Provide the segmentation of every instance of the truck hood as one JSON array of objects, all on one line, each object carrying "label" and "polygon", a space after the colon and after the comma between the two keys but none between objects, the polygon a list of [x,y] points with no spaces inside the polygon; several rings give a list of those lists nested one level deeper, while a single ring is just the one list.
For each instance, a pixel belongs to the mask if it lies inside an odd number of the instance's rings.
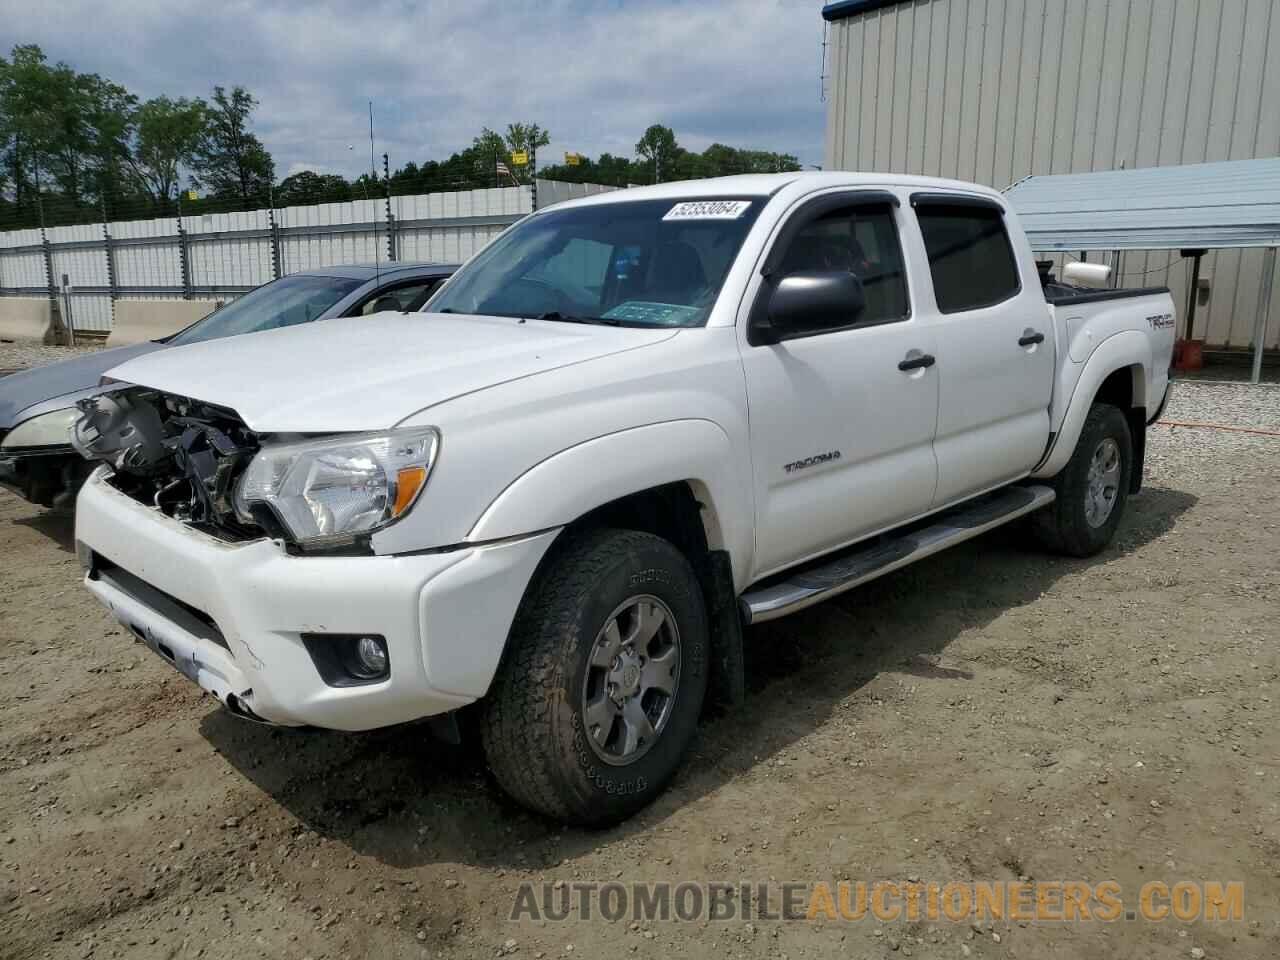
[{"label": "truck hood", "polygon": [[233,409],[252,431],[276,433],[318,433],[387,429],[419,411],[459,396],[509,381],[667,340],[677,332],[469,315],[381,313],[363,317],[343,318],[177,347],[124,363],[107,372],[115,379]]},{"label": "truck hood", "polygon": [[97,393],[100,377],[108,370],[135,357],[162,349],[164,344],[149,341],[141,343],[94,352],[11,374],[0,379],[0,430],[5,430],[30,417],[72,405],[77,399]]}]

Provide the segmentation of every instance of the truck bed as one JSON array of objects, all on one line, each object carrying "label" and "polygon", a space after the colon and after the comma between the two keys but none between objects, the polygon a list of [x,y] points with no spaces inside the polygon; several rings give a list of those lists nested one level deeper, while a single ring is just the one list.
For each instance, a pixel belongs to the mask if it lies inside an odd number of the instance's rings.
[{"label": "truck bed", "polygon": [[1083,304],[1170,293],[1169,288],[1165,286],[1157,286],[1138,288],[1099,289],[1077,286],[1054,281],[1042,285],[1046,302],[1054,306],[1065,306]]}]

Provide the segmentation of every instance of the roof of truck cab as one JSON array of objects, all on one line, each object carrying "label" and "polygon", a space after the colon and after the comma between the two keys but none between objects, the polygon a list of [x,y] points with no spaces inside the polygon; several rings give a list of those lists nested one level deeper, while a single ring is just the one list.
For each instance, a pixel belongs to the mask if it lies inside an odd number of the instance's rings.
[{"label": "roof of truck cab", "polygon": [[805,171],[771,174],[753,174],[670,182],[647,186],[621,189],[566,201],[547,208],[548,211],[580,206],[648,200],[680,200],[684,199],[769,197],[794,184],[814,190],[836,187],[866,188],[907,187],[922,191],[961,191],[985,196],[1003,202],[1002,194],[991,188],[963,181],[889,173],[850,171]]}]

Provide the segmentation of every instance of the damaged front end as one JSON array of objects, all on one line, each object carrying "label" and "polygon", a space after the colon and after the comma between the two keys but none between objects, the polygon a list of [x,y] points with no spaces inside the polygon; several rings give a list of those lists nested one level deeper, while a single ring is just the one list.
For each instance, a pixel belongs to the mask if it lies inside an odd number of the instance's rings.
[{"label": "damaged front end", "polygon": [[214,405],[139,388],[90,397],[77,403],[82,415],[72,429],[72,444],[83,457],[108,464],[114,473],[108,482],[137,501],[156,508],[175,520],[205,529],[225,539],[243,539],[272,533],[257,525],[247,526],[236,514],[233,501],[234,484],[260,447],[259,438],[242,423],[236,412]]}]

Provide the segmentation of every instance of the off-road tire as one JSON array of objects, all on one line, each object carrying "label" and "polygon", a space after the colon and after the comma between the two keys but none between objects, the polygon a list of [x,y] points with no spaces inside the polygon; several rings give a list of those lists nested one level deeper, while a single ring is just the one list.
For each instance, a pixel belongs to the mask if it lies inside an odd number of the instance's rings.
[{"label": "off-road tire", "polygon": [[[1082,558],[1094,555],[1109,545],[1122,518],[1126,506],[1133,461],[1131,433],[1125,415],[1117,408],[1108,404],[1095,404],[1089,411],[1071,458],[1051,483],[1057,494],[1055,503],[1031,516],[1031,527],[1040,543],[1053,552]],[[1099,526],[1091,526],[1086,515],[1090,465],[1095,452],[1108,437],[1119,447],[1120,475],[1113,505],[1105,521]]]},{"label": "off-road tire", "polygon": [[[603,826],[627,818],[656,798],[676,771],[696,727],[706,689],[709,666],[709,630],[702,591],[689,561],[668,541],[647,533],[601,528],[575,537],[545,562],[517,612],[503,661],[483,705],[481,738],[488,765],[499,786],[520,804],[543,815],[576,825]],[[583,719],[584,677],[595,640],[613,610],[634,595],[650,595],[662,601],[674,617],[680,636],[679,678],[666,724],[648,751],[624,767],[601,762],[588,741]]]}]

